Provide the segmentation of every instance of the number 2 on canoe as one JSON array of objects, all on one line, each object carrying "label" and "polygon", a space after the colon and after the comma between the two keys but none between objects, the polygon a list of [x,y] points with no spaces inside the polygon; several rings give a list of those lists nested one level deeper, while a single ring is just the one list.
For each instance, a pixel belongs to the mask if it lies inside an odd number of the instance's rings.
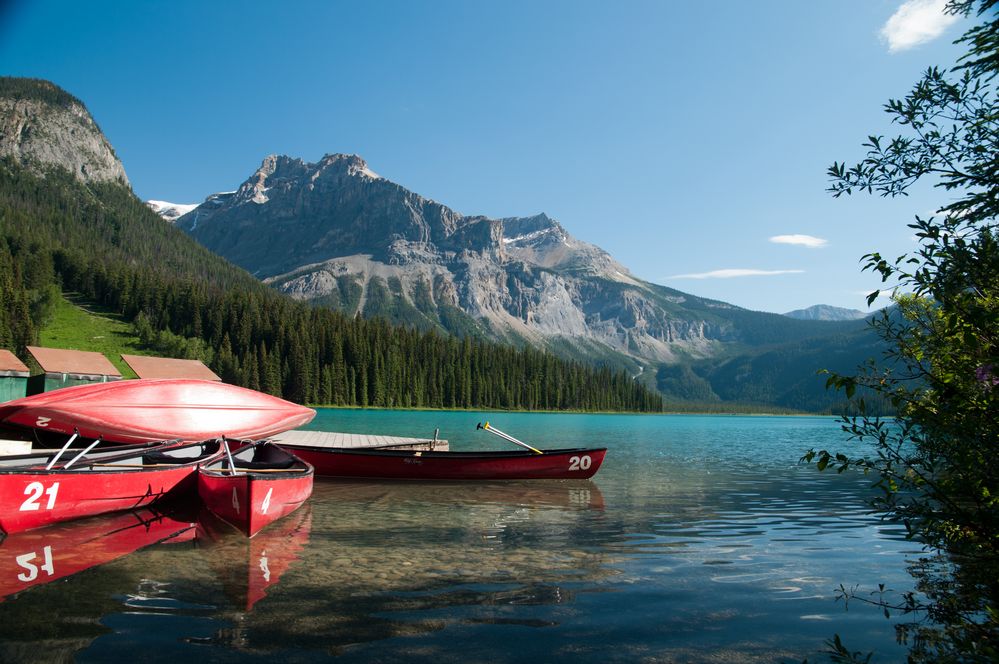
[{"label": "number 2 on canoe", "polygon": [[592,462],[590,455],[585,455],[581,456],[572,456],[569,460],[570,464],[568,470],[573,471],[586,470],[590,468]]},{"label": "number 2 on canoe", "polygon": [[54,482],[47,490],[41,482],[32,482],[24,489],[24,494],[28,496],[20,506],[19,511],[32,511],[39,510],[41,506],[39,500],[44,493],[48,498],[45,509],[52,509],[55,505],[57,495],[59,487],[59,482]]}]

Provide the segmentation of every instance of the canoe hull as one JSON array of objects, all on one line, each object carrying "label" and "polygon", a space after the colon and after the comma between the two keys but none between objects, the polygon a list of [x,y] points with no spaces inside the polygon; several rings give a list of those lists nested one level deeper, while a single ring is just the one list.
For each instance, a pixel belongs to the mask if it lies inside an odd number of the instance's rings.
[{"label": "canoe hull", "polygon": [[140,379],[69,387],[0,404],[0,423],[70,435],[76,430],[85,438],[100,438],[108,442],[128,443],[171,438],[193,442],[223,436],[235,439],[259,439],[298,427],[310,421],[316,415],[314,410],[260,392],[218,382],[186,379]]},{"label": "canoe hull", "polygon": [[44,465],[0,467],[0,527],[7,535],[84,517],[147,506],[159,500],[193,492],[196,484],[195,473],[198,464],[219,454],[212,451],[188,462],[143,466],[143,461],[150,453],[167,454],[172,450],[203,449],[201,444],[190,445],[166,444],[145,448],[145,452],[114,455],[105,453],[90,456],[66,470],[57,466],[51,470],[44,470]]},{"label": "canoe hull", "polygon": [[286,444],[284,447],[315,467],[318,476],[410,480],[502,480],[525,479],[588,479],[597,472],[606,454],[606,448],[550,450],[541,455],[529,451],[477,452],[438,452],[403,450],[349,449],[325,448]]},{"label": "canoe hull", "polygon": [[[230,474],[224,455],[220,461],[198,469],[198,493],[205,507],[218,517],[251,537],[270,524],[300,507],[312,494],[314,472],[312,467],[269,442],[240,448],[232,453],[236,461],[237,474]],[[295,461],[283,469],[279,465],[268,467],[261,461],[251,461],[253,467],[240,466],[254,452],[250,447],[257,447],[254,458],[274,458],[283,454]]]}]

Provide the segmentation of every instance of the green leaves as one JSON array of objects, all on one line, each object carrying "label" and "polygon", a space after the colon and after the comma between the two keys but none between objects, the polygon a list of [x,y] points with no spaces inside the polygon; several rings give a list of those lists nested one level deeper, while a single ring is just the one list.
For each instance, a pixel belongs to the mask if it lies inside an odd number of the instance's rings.
[{"label": "green leaves", "polygon": [[[904,196],[917,181],[928,181],[948,194],[936,214],[909,224],[920,244],[917,250],[890,260],[875,252],[862,257],[863,270],[875,272],[892,287],[897,308],[871,322],[888,349],[882,358],[849,376],[829,375],[827,388],[843,390],[857,405],[860,417],[842,420],[845,433],[873,449],[872,457],[848,459],[845,455],[810,451],[802,460],[815,463],[817,470],[855,468],[874,473],[880,494],[871,503],[885,518],[905,525],[907,537],[944,553],[942,565],[916,564],[920,594],[907,594],[902,611],[926,614],[930,621],[899,626],[901,635],[911,637],[911,661],[997,661],[999,587],[999,479],[995,459],[999,437],[999,392],[991,368],[999,366],[999,138],[999,105],[993,83],[999,71],[999,21],[996,0],[951,0],[948,12],[970,14],[976,6],[986,21],[970,29],[960,41],[971,48],[954,71],[930,67],[904,98],[889,100],[883,108],[900,131],[895,137],[868,135],[861,160],[854,167],[836,161],[827,171],[833,197],[862,190],[888,197]],[[864,415],[863,397],[872,393],[895,406],[897,417],[887,421]],[[863,654],[849,651],[837,637],[831,643],[834,661],[856,661]],[[889,618],[889,607],[882,599],[875,602]],[[879,293],[868,295],[869,306]]]}]

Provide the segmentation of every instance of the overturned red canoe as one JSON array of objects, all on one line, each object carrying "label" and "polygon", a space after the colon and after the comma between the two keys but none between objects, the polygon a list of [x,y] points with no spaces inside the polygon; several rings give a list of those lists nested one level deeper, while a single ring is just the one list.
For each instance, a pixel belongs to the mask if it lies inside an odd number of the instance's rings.
[{"label": "overturned red canoe", "polygon": [[205,507],[217,516],[250,537],[274,521],[292,512],[308,499],[312,492],[314,471],[312,466],[268,440],[248,444],[200,468],[198,472],[198,493]]},{"label": "overturned red canoe", "polygon": [[143,507],[164,498],[192,492],[195,486],[195,472],[198,465],[212,460],[222,454],[220,443],[212,441],[201,443],[170,442],[108,449],[99,451],[69,450],[53,463],[56,452],[0,457],[0,529],[9,534],[46,526],[65,521],[116,511]]},{"label": "overturned red canoe", "polygon": [[51,582],[115,560],[140,549],[194,530],[196,523],[180,520],[146,509],[96,517],[70,523],[60,524],[6,537],[0,545],[0,599],[19,593],[33,586]]},{"label": "overturned red canoe", "polygon": [[235,439],[259,439],[298,427],[310,421],[316,415],[314,410],[259,392],[219,382],[188,379],[139,379],[69,387],[0,404],[0,423],[68,434],[78,431],[81,436],[122,443],[174,438],[194,442],[222,436]]},{"label": "overturned red canoe", "polygon": [[327,448],[284,444],[284,448],[315,467],[318,476],[385,479],[426,480],[500,480],[523,479],[588,479],[598,471],[606,453],[606,448],[583,448],[548,450],[540,454],[525,450],[469,452]]}]

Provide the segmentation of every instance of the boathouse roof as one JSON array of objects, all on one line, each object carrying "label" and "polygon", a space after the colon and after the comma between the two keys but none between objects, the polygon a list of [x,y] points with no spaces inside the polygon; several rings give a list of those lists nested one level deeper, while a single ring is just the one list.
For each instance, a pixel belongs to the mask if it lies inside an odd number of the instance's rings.
[{"label": "boathouse roof", "polygon": [[27,350],[39,365],[45,374],[65,374],[85,376],[103,376],[121,378],[121,374],[115,366],[102,354],[98,352],[48,348],[27,346]]},{"label": "boathouse roof", "polygon": [[5,349],[0,349],[0,375],[7,376],[12,376],[27,377],[30,372],[28,367],[10,351]]},{"label": "boathouse roof", "polygon": [[220,377],[213,372],[199,360],[181,359],[121,354],[122,358],[136,374],[141,379],[152,379],[171,378],[194,379],[214,381],[221,381]]}]

